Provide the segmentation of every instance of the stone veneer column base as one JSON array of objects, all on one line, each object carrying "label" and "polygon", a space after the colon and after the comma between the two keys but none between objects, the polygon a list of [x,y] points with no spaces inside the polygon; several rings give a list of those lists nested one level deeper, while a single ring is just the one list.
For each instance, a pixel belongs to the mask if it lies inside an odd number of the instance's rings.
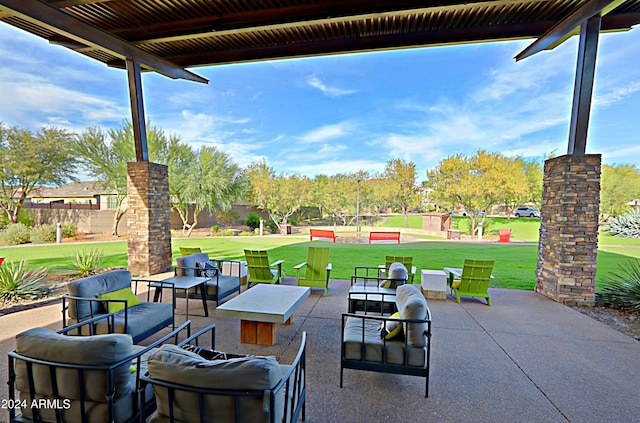
[{"label": "stone veneer column base", "polygon": [[547,160],[544,169],[543,196],[536,282],[536,291],[557,301],[570,305],[585,303],[593,303],[595,298],[595,286],[600,194],[601,155],[591,154],[589,155],[566,155]]},{"label": "stone veneer column base", "polygon": [[138,276],[143,276],[170,271],[172,260],[170,223],[170,202],[168,184],[168,166],[147,162],[129,162],[128,167],[127,189],[128,193],[128,211],[127,215],[128,227],[128,267],[132,274]]}]

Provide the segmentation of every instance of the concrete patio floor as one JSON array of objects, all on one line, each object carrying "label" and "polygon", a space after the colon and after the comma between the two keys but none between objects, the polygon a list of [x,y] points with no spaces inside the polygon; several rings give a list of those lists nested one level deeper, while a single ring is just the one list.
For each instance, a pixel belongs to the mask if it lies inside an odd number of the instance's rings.
[{"label": "concrete patio floor", "polygon": [[[492,306],[488,307],[483,300],[464,298],[459,305],[450,297],[446,300],[428,300],[433,317],[430,398],[424,398],[424,378],[345,370],[343,389],[339,387],[341,314],[347,310],[348,281],[332,280],[328,295],[324,297],[316,289],[296,312],[292,325],[278,325],[276,345],[268,347],[239,343],[240,322],[236,320],[216,318],[214,303],[209,301],[210,317],[202,317],[202,305],[197,301],[190,301],[190,317],[196,330],[215,322],[217,326],[217,350],[276,356],[283,363],[291,362],[298,348],[302,331],[308,332],[306,422],[582,422],[623,422],[640,421],[640,402],[637,398],[640,368],[637,364],[640,353],[639,342],[587,316],[530,291],[491,289]],[[7,353],[15,347],[14,334],[35,326],[61,329],[61,305],[57,303],[0,317],[0,348],[5,359],[0,361],[1,399],[7,399]],[[178,299],[178,313],[184,313],[184,299]],[[8,411],[2,410],[0,422],[8,420]],[[185,314],[177,314],[178,323],[184,322]],[[294,283],[290,277],[284,283]]]}]

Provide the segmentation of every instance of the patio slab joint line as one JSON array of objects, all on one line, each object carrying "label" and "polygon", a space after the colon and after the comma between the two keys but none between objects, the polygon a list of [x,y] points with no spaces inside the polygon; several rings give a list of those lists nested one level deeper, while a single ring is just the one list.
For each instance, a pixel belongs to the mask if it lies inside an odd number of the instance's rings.
[{"label": "patio slab joint line", "polygon": [[527,373],[517,362],[502,346],[481,323],[476,319],[474,317],[465,307],[461,305],[461,307],[464,311],[488,336],[496,345],[522,373],[535,387],[549,402],[567,422],[571,421],[563,412],[554,402],[544,391]]}]

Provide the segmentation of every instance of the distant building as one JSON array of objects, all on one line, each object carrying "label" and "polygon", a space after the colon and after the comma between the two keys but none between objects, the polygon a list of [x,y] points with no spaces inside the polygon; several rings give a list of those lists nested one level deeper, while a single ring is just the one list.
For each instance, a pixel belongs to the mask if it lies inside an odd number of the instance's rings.
[{"label": "distant building", "polygon": [[31,203],[34,208],[39,208],[38,205],[46,205],[53,206],[57,204],[76,205],[85,205],[92,209],[109,210],[114,210],[117,206],[115,189],[105,188],[104,184],[98,181],[83,181],[81,182],[73,182],[59,187],[51,188],[41,187],[34,189],[31,193]]}]

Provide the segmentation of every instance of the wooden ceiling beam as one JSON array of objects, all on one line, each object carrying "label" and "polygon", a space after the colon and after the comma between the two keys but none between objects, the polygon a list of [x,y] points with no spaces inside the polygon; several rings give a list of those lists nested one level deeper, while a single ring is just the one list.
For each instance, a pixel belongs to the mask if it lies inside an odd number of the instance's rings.
[{"label": "wooden ceiling beam", "polygon": [[76,41],[108,52],[123,59],[135,60],[152,70],[171,78],[184,79],[204,83],[209,83],[206,79],[170,62],[145,51],[117,37],[94,26],[90,25],[39,0],[0,0],[0,12],[5,11],[24,20]]}]

